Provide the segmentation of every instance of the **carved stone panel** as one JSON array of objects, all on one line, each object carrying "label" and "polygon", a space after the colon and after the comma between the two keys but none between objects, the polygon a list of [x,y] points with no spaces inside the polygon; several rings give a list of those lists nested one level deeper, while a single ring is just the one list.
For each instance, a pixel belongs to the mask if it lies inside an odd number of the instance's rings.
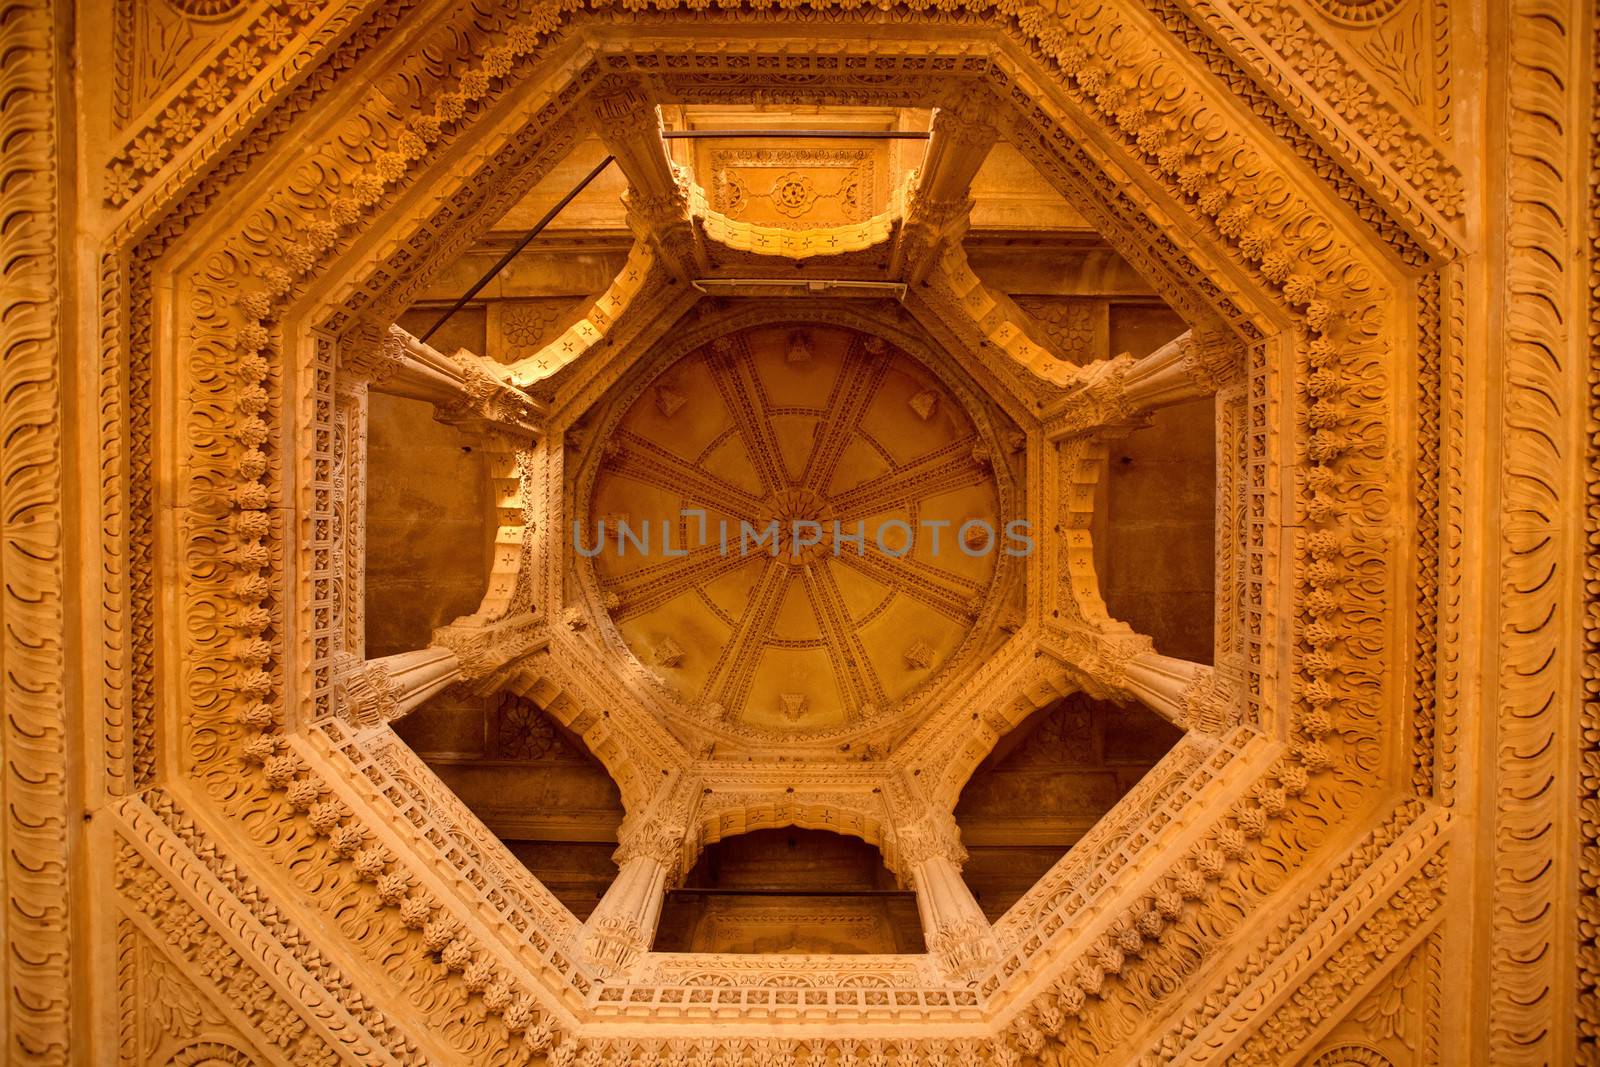
[{"label": "carved stone panel", "polygon": [[878,147],[763,147],[759,148],[715,148],[703,154],[710,207],[732,218],[749,223],[802,229],[861,223],[884,209],[887,153]]}]

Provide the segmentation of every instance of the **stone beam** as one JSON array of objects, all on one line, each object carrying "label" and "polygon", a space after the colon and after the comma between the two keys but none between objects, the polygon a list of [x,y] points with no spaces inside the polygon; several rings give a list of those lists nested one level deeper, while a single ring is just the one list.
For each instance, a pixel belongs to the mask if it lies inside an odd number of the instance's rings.
[{"label": "stone beam", "polygon": [[659,109],[639,83],[620,77],[607,78],[589,99],[588,108],[593,126],[629,183],[625,198],[629,226],[638,240],[648,243],[674,282],[709,273],[709,262],[690,213],[687,181],[672,163],[665,146]]},{"label": "stone beam", "polygon": [[1046,436],[1055,440],[1100,428],[1127,424],[1154,410],[1212,394],[1235,377],[1241,364],[1241,350],[1231,336],[1220,330],[1187,331],[1140,360],[1125,354],[1106,360],[1098,360],[1079,368],[1069,385],[1067,394],[1044,413]]},{"label": "stone beam", "polygon": [[893,251],[891,274],[913,285],[920,285],[934,268],[946,247],[959,242],[966,232],[973,204],[970,185],[999,136],[992,121],[999,107],[986,90],[971,90],[934,112],[926,156],[904,195],[904,217]]}]

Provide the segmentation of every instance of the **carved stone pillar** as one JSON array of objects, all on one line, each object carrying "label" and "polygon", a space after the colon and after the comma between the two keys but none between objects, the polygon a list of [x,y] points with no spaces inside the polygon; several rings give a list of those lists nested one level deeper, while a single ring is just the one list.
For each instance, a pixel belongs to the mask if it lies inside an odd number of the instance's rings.
[{"label": "carved stone pillar", "polygon": [[366,322],[348,332],[341,347],[341,370],[365,379],[370,390],[401,396],[431,404],[439,421],[481,432],[499,431],[525,438],[540,436],[543,412],[539,404],[511,383],[504,368],[463,349],[448,357],[395,325],[379,331]]},{"label": "carved stone pillar", "polygon": [[641,85],[626,78],[607,78],[593,94],[588,105],[596,130],[629,182],[625,199],[628,209],[628,223],[636,238],[651,245],[658,259],[677,280],[709,273],[709,264],[690,217],[688,189],[666,151],[659,110]]},{"label": "carved stone pillar", "polygon": [[1232,696],[1230,689],[1211,667],[1151,652],[1129,659],[1123,670],[1124,685],[1130,694],[1178,726],[1207,733],[1218,733],[1231,718]]},{"label": "carved stone pillar", "polygon": [[1097,631],[1088,626],[1048,625],[1042,634],[1044,651],[1057,661],[1074,684],[1095,699],[1123,702],[1136,699],[1177,726],[1207,733],[1217,733],[1236,719],[1234,711],[1236,687],[1209,666],[1156,653],[1148,636],[1135,633],[1124,624],[1111,622],[1112,629]]},{"label": "carved stone pillar", "polygon": [[1188,331],[1137,361],[1126,355],[1085,365],[1070,386],[1071,392],[1046,413],[1046,433],[1053,440],[1096,428],[1124,423],[1149,411],[1209,395],[1236,375],[1240,357],[1237,343],[1220,329]]},{"label": "carved stone pillar", "polygon": [[992,928],[960,874],[967,855],[952,815],[928,814],[914,825],[896,831],[896,855],[898,867],[915,892],[926,945],[949,974],[962,981],[973,981],[996,956],[996,945]]},{"label": "carved stone pillar", "polygon": [[583,939],[584,954],[601,974],[609,978],[625,973],[639,957],[650,950],[667,888],[675,881],[681,864],[685,829],[666,825],[649,817],[636,826],[624,829],[621,842],[613,857],[620,871],[585,924]]},{"label": "carved stone pillar", "polygon": [[1093,626],[1056,623],[1047,626],[1042,636],[1044,650],[1061,665],[1075,684],[1095,699],[1124,701],[1132,697],[1126,685],[1126,667],[1137,657],[1153,653],[1150,637],[1133,632],[1126,624],[1105,619],[1100,630]]},{"label": "carved stone pillar", "polygon": [[462,677],[461,664],[455,653],[447,648],[432,646],[373,660],[345,659],[335,667],[336,708],[356,726],[369,726],[397,720]]},{"label": "carved stone pillar", "polygon": [[945,247],[960,240],[967,228],[972,205],[970,184],[997,140],[999,132],[992,120],[998,109],[988,93],[975,90],[934,111],[927,151],[910,189],[905,194],[904,220],[896,242],[890,271],[912,285],[923,283]]},{"label": "carved stone pillar", "polygon": [[335,666],[336,709],[358,727],[396,721],[451,685],[477,682],[546,644],[541,624],[530,613],[493,623],[481,623],[468,616],[434,632],[430,646],[369,661],[343,656]]},{"label": "carved stone pillar", "polygon": [[1190,330],[1130,366],[1122,378],[1122,402],[1133,410],[1142,411],[1179,403],[1213,393],[1235,374],[1240,356],[1238,345],[1221,330]]},{"label": "carved stone pillar", "polygon": [[449,625],[435,630],[431,637],[432,645],[450,650],[457,656],[461,666],[460,680],[466,682],[480,682],[531,653],[547,646],[548,640],[542,619],[530,612],[518,614],[501,620],[487,621],[478,616],[468,616],[456,619]]}]

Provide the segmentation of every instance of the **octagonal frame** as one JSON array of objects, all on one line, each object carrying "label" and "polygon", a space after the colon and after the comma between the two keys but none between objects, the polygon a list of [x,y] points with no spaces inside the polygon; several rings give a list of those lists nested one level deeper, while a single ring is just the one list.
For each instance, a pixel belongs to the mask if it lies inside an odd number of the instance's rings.
[{"label": "octagonal frame", "polygon": [[[158,483],[180,487],[171,516],[182,519],[182,527],[167,525],[158,565],[167,574],[180,576],[185,586],[179,598],[162,600],[163,627],[184,616],[183,642],[169,629],[164,662],[190,664],[182,678],[146,678],[135,691],[134,752],[129,762],[130,780],[137,786],[150,785],[156,752],[149,731],[154,724],[157,692],[181,698],[165,706],[185,709],[181,718],[161,718],[166,728],[160,736],[161,785],[157,794],[127,801],[122,812],[136,851],[151,859],[163,834],[176,834],[184,817],[171,815],[170,794],[181,808],[193,805],[210,819],[242,818],[241,829],[227,833],[233,847],[270,853],[289,848],[308,858],[321,850],[334,871],[341,870],[337,840],[295,828],[313,809],[300,807],[298,797],[314,790],[295,789],[296,783],[318,782],[360,812],[376,801],[359,793],[372,778],[345,779],[336,769],[341,757],[358,760],[347,747],[320,744],[312,734],[283,736],[270,727],[254,733],[229,725],[230,716],[244,711],[248,725],[253,695],[270,695],[281,683],[286,694],[299,701],[322,690],[316,651],[328,629],[316,624],[309,632],[286,626],[280,633],[295,633],[294,643],[254,661],[262,634],[240,636],[226,631],[217,608],[255,590],[249,572],[254,565],[264,578],[289,562],[275,547],[268,563],[256,564],[227,531],[225,498],[241,505],[240,511],[268,516],[269,543],[281,547],[286,530],[276,524],[275,514],[300,522],[310,551],[312,597],[304,607],[314,620],[326,598],[316,594],[318,526],[326,512],[319,500],[319,466],[331,456],[332,437],[324,445],[320,430],[313,433],[312,447],[276,484],[240,477],[238,446],[220,444],[257,399],[252,389],[265,385],[286,387],[284,411],[313,412],[333,399],[337,340],[321,328],[302,329],[300,336],[313,342],[297,349],[309,357],[297,366],[284,366],[281,382],[269,361],[265,374],[252,384],[249,380],[257,365],[249,358],[274,349],[271,334],[259,343],[250,319],[240,320],[236,307],[251,315],[260,305],[259,289],[224,298],[234,287],[234,264],[248,262],[247,254],[297,265],[306,259],[302,245],[327,239],[325,229],[296,230],[287,218],[255,215],[243,246],[227,254],[190,258],[195,274],[177,290],[191,293],[187,306],[197,325],[186,338],[170,302],[152,319],[164,327],[146,333],[136,325],[135,335],[147,340],[159,374],[158,403],[177,408],[179,396],[188,398],[196,420],[186,439],[191,452],[175,467],[177,440],[170,438],[158,453],[169,463]],[[1303,453],[1271,455],[1271,440],[1260,441],[1263,482],[1289,469],[1291,462],[1335,471],[1331,482],[1321,478],[1314,492],[1331,493],[1344,514],[1357,521],[1340,528],[1353,536],[1347,541],[1336,539],[1329,552],[1318,528],[1297,536],[1295,551],[1278,557],[1268,548],[1263,563],[1281,567],[1281,573],[1262,574],[1260,589],[1268,596],[1279,581],[1298,588],[1282,589],[1283,605],[1295,605],[1291,615],[1270,602],[1254,604],[1258,623],[1276,623],[1276,632],[1259,635],[1265,645],[1297,639],[1294,653],[1285,650],[1251,679],[1253,700],[1269,712],[1283,707],[1289,691],[1277,683],[1292,672],[1298,676],[1294,695],[1304,713],[1333,705],[1310,687],[1332,675],[1343,688],[1334,694],[1340,713],[1336,729],[1320,735],[1295,720],[1263,717],[1269,728],[1256,787],[1283,791],[1281,820],[1292,822],[1301,807],[1320,814],[1310,816],[1324,822],[1340,795],[1354,795],[1369,783],[1398,788],[1396,732],[1379,733],[1381,723],[1403,724],[1406,714],[1392,679],[1361,665],[1397,640],[1400,629],[1395,608],[1402,584],[1386,554],[1408,529],[1384,484],[1396,481],[1384,473],[1383,363],[1366,354],[1387,343],[1402,351],[1415,337],[1393,326],[1374,330],[1374,339],[1355,352],[1322,352],[1312,347],[1321,330],[1312,330],[1303,346],[1261,339],[1254,345],[1250,406],[1264,409],[1251,423],[1270,438],[1274,410],[1295,411],[1294,429],[1303,435]],[[1238,260],[1232,275],[1273,294],[1278,303],[1269,320],[1330,323],[1329,316],[1365,314],[1378,307],[1404,308],[1407,286],[1390,253],[1375,240],[1365,263],[1357,252],[1327,243],[1349,227],[1339,208],[1326,202],[1319,206],[1334,222],[1317,219],[1318,206],[1296,203],[1293,223],[1316,275],[1290,272],[1277,280],[1262,277],[1248,258]],[[1196,805],[1187,805],[1185,826],[1168,859],[1189,848],[1192,866],[1175,873],[1171,869],[1151,872],[1144,887],[1170,884],[1182,898],[1193,885],[1192,872],[1199,872],[1203,899],[1209,895],[1204,887],[1225,877],[1234,862],[1244,867],[1253,846],[1238,847],[1235,825],[1195,826],[1203,820]],[[386,880],[400,871],[445,904],[474,878],[410,868],[403,858],[422,859],[401,841],[395,823],[369,829],[401,858],[363,848],[347,854],[358,877],[330,876],[346,895],[381,893]],[[1307,432],[1306,414],[1326,402],[1303,394],[1292,366],[1314,355],[1349,377],[1343,391],[1352,409],[1315,414],[1319,430]],[[504,943],[476,926],[483,920],[473,919],[465,936],[486,938],[480,947],[510,974],[548,978],[562,973],[569,988],[587,997],[581,978],[555,953],[530,966],[485,946]],[[1326,605],[1331,587],[1358,604],[1363,614],[1353,622],[1365,645],[1356,656],[1342,634],[1326,645],[1301,639],[1311,622],[1331,618],[1345,622],[1347,608]],[[1157,207],[1147,209],[1171,226],[1187,196],[1173,192],[1183,181],[1170,179],[1149,162],[1140,182]],[[246,782],[228,782],[238,758],[226,754],[247,737],[282,738],[256,747],[266,755],[259,787]],[[1081,152],[1089,144],[1116,157],[1128,177],[1141,174],[1124,145],[1132,139],[1103,126],[1074,147]],[[1068,52],[1079,73],[1066,72],[1080,97],[1071,100],[1079,122],[1098,117],[1091,90],[1085,92],[1083,56]],[[1191,217],[1178,240],[1181,245],[1193,240],[1218,249],[1234,238]],[[577,1025],[581,1006],[569,993],[558,993],[554,1003],[542,1002],[563,1031]],[[1254,483],[1266,500],[1279,500],[1298,523],[1317,524],[1275,486]],[[130,285],[135,292],[135,314],[144,314],[136,296],[151,274],[151,260],[135,257]],[[269,499],[276,488],[296,504],[283,511],[253,506],[263,495],[251,485],[261,485]],[[1347,655],[1333,672],[1312,669],[1323,662],[1313,654],[1331,645]],[[975,1022],[978,1033],[1009,1024],[1025,1048],[1032,1042],[1007,1019],[992,1015]],[[1207,98],[1205,106],[1228,111],[1216,87],[1188,85],[1184,90]],[[1329,308],[1327,298],[1352,292],[1373,303]],[[148,457],[141,449],[144,430],[134,434],[135,484]],[[1022,973],[1038,985],[1053,978],[1050,966],[1031,976],[1019,966],[997,982]],[[1330,427],[1351,436],[1343,443],[1315,439]],[[915,1038],[914,1026],[902,1032],[866,1022],[867,1030]],[[147,580],[151,561],[134,559],[135,582]],[[269,314],[255,316],[254,325],[277,322],[273,298],[267,295]],[[1243,800],[1242,792],[1219,800],[1213,815]],[[1280,864],[1295,851],[1275,838],[1273,844]],[[1262,136],[1252,130],[1234,135],[1266,148]],[[298,662],[306,666],[274,675],[280,656],[291,666]],[[1271,515],[1253,514],[1251,521],[1265,529],[1274,522]],[[1286,755],[1270,735],[1292,736]],[[369,241],[345,246],[352,257],[365,258],[361,245]],[[157,246],[179,235],[169,229],[153,240]],[[1264,201],[1282,216],[1291,214],[1281,203]],[[392,151],[377,166],[381,175],[391,166]],[[210,222],[196,229],[194,240],[216,227]],[[864,1019],[874,1019],[873,1004],[863,1002]],[[275,402],[272,389],[263,389],[268,411]],[[1372,795],[1360,810],[1370,810],[1381,801]],[[1427,301],[1429,282],[1414,283]],[[1213,212],[1201,205],[1207,216],[1220,217],[1228,206]],[[435,246],[432,253],[447,258],[447,246]],[[273,180],[263,173],[247,185]],[[427,929],[406,936],[427,940]],[[336,224],[330,240],[344,241]],[[1256,178],[1275,176],[1268,165]],[[1224,856],[1223,868],[1218,870],[1214,853]],[[290,598],[290,604],[301,611],[301,598]],[[1040,100],[1066,91],[1040,92]],[[385,209],[415,214],[414,207]],[[183,775],[194,776],[193,786],[183,784]],[[239,378],[216,373],[223,366]],[[138,417],[148,417],[148,410],[135,408]],[[149,669],[146,660],[133,673]],[[461,940],[453,937],[439,951]],[[1209,188],[1194,199],[1204,201]],[[348,304],[335,298],[329,306]],[[154,821],[141,810],[155,812]]]}]

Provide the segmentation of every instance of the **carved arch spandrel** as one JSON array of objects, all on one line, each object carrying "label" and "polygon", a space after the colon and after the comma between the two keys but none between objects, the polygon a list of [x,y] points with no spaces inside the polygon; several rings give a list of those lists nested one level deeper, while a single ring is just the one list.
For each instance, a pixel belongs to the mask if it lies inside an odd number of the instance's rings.
[{"label": "carved arch spandrel", "polygon": [[852,793],[822,785],[783,794],[768,790],[740,793],[737,784],[730,789],[713,789],[701,804],[693,827],[694,851],[696,855],[707,846],[735,836],[767,829],[795,828],[827,831],[859,839],[883,851],[886,867],[891,864],[889,845],[893,831],[882,797],[869,792]]}]

